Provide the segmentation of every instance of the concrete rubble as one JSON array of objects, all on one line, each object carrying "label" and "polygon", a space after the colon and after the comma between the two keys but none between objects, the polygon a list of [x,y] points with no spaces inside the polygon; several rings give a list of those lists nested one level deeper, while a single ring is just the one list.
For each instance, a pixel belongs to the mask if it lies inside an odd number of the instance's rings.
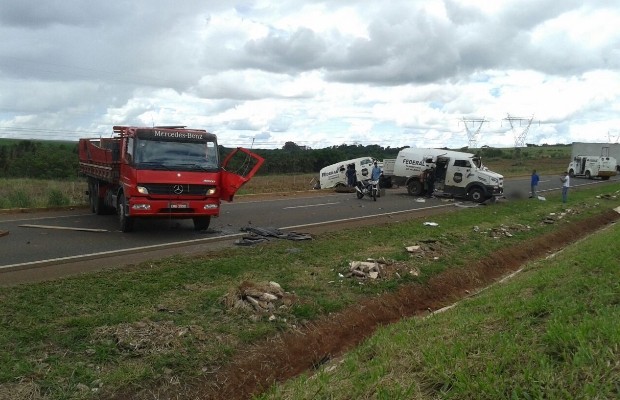
[{"label": "concrete rubble", "polygon": [[412,276],[419,276],[419,270],[415,267],[411,266],[404,262],[382,259],[368,259],[365,261],[350,261],[348,272],[344,274],[339,274],[339,278],[354,278],[361,281],[366,280],[388,279],[395,278],[402,278],[403,275],[408,274]]},{"label": "concrete rubble", "polygon": [[[277,282],[259,283],[261,284],[245,281],[232,291],[227,294],[223,297],[223,301],[228,309],[261,314],[275,313],[279,310],[287,309],[294,301],[294,295],[285,292]],[[272,321],[276,319],[272,314],[269,319]]]}]

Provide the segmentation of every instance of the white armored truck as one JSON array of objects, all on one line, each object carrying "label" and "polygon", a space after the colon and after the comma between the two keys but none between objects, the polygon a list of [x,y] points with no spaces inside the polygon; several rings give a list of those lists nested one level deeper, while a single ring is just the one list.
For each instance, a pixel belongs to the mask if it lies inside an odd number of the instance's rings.
[{"label": "white armored truck", "polygon": [[424,182],[424,171],[434,164],[436,173],[435,186],[437,193],[445,196],[465,198],[480,203],[503,195],[503,176],[486,168],[482,165],[481,158],[473,154],[442,149],[420,148],[405,148],[399,152],[394,162],[393,171],[385,167],[391,164],[390,160],[384,160],[384,175],[391,178],[393,184],[406,185],[409,194],[416,196],[426,194]]}]

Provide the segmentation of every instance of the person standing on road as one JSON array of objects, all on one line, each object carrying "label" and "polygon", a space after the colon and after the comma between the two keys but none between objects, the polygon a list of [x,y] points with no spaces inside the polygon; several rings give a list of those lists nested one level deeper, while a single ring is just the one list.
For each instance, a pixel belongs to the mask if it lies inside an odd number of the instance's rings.
[{"label": "person standing on road", "polygon": [[535,169],[534,169],[531,176],[531,194],[530,198],[537,198],[537,191],[536,191],[538,183],[540,178]]},{"label": "person standing on road", "polygon": [[350,187],[354,187],[356,183],[356,174],[355,165],[351,164],[347,166],[346,174],[347,180],[347,185]]},{"label": "person standing on road", "polygon": [[380,167],[378,167],[378,165],[376,161],[374,162],[374,166],[371,172],[371,179],[372,181],[376,181],[378,182],[381,176],[382,172]]},{"label": "person standing on road", "polygon": [[570,178],[567,172],[564,172],[560,179],[562,183],[562,202],[565,203],[567,202],[567,198],[568,190],[570,183]]},{"label": "person standing on road", "polygon": [[426,175],[427,187],[427,197],[429,198],[433,197],[434,188],[435,184],[436,176],[435,166],[433,165],[432,164]]}]

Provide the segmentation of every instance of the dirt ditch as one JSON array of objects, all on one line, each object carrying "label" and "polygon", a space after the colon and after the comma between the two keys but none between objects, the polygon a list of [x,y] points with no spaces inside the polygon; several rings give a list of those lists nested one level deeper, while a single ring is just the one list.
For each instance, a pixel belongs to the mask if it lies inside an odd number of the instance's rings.
[{"label": "dirt ditch", "polygon": [[378,327],[392,323],[408,317],[428,315],[429,311],[433,311],[448,305],[516,270],[526,262],[543,257],[618,220],[620,216],[617,212],[611,210],[579,222],[566,222],[559,230],[518,245],[501,250],[463,268],[449,269],[430,280],[427,285],[412,285],[403,287],[396,292],[369,299],[347,309],[314,322],[300,329],[287,332],[254,345],[238,353],[231,363],[214,373],[187,384],[179,384],[145,390],[135,393],[127,393],[113,397],[117,400],[154,398],[161,399],[246,399],[262,392],[276,382],[283,382],[304,372],[314,369],[349,350],[373,334]]}]

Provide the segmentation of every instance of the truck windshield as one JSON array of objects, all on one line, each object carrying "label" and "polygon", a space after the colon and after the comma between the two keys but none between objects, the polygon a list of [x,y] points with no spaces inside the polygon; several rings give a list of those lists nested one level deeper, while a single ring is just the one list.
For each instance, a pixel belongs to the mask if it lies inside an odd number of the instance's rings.
[{"label": "truck windshield", "polygon": [[216,171],[219,167],[219,163],[216,141],[181,141],[161,140],[141,138],[137,140],[134,159],[136,168],[141,169],[153,169],[198,171]]}]

